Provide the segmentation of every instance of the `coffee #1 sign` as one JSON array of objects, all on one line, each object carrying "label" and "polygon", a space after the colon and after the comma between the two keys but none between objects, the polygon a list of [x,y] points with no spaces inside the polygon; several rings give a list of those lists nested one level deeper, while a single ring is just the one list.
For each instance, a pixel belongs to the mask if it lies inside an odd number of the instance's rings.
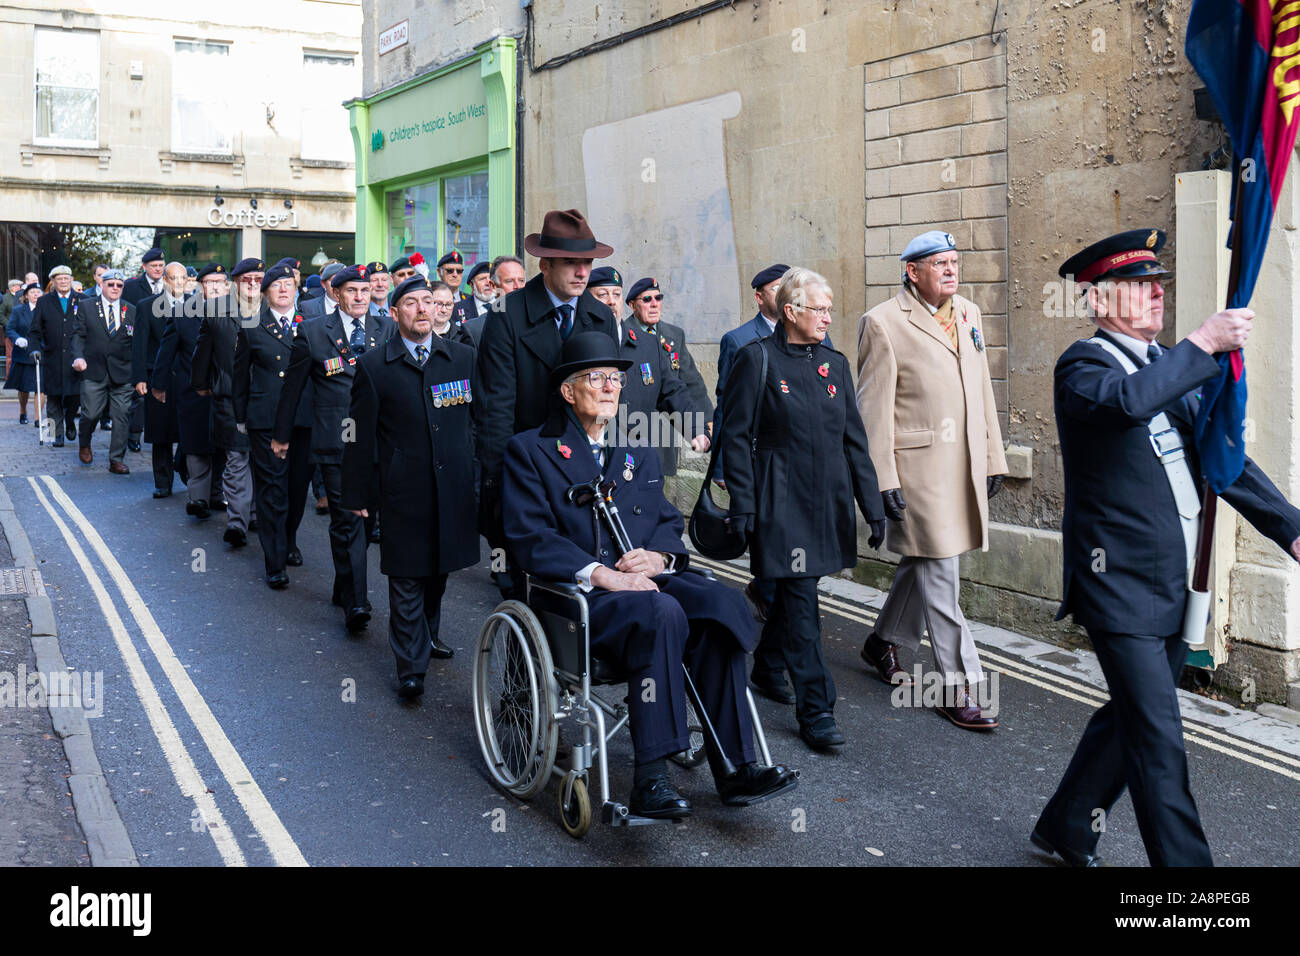
[{"label": "coffee #1 sign", "polygon": [[251,208],[223,210],[215,204],[208,209],[207,220],[211,226],[254,226],[264,228],[277,228],[287,223],[290,229],[298,229],[297,209],[278,211],[255,210]]}]

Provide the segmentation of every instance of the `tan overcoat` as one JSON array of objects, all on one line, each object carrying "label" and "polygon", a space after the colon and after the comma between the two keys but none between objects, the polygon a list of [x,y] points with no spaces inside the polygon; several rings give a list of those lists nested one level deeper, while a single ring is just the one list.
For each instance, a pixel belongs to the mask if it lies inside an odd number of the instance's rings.
[{"label": "tan overcoat", "polygon": [[869,447],[881,491],[900,488],[907,506],[903,522],[888,522],[887,548],[905,556],[943,558],[988,546],[987,476],[1006,473],[1007,468],[985,351],[976,348],[975,333],[983,340],[980,309],[959,295],[952,298],[958,333],[958,350],[925,306],[906,290],[867,312],[860,320],[859,334],[857,402],[868,435]]}]

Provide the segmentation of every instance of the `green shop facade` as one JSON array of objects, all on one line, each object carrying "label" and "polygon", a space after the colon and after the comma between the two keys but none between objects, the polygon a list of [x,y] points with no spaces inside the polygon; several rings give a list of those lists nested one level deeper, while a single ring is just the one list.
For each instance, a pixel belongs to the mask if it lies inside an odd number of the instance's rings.
[{"label": "green shop facade", "polygon": [[469,268],[476,262],[515,252],[516,192],[515,118],[516,86],[516,40],[500,36],[478,47],[473,55],[365,98],[348,102],[357,161],[356,261],[392,261],[419,251],[432,268],[442,255],[457,249]]}]

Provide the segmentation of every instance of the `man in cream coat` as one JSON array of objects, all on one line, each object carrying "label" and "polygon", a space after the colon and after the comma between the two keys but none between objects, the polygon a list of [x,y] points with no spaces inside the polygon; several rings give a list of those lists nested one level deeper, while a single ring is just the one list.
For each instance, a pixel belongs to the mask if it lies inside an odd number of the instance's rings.
[{"label": "man in cream coat", "polygon": [[911,241],[900,258],[905,264],[903,289],[898,295],[867,312],[860,321],[857,398],[888,519],[887,548],[903,556],[885,604],[861,654],[886,683],[906,683],[909,677],[897,664],[895,649],[899,642],[915,650],[928,629],[938,671],[944,676],[945,696],[939,712],[962,729],[992,730],[997,720],[983,716],[969,695],[969,685],[984,679],[977,652],[959,603],[959,555],[975,548],[988,549],[988,498],[997,493],[1007,470],[988,367],[979,308],[958,294],[958,255],[952,234],[932,230]]}]

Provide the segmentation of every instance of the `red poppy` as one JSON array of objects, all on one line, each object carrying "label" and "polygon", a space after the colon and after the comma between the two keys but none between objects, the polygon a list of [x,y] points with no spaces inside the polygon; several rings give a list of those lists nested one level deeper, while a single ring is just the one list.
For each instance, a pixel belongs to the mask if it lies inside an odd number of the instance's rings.
[{"label": "red poppy", "polygon": [[557,440],[557,449],[564,459],[571,459],[572,452],[570,448]]},{"label": "red poppy", "polygon": [[635,342],[636,338],[635,332],[632,328],[628,330],[629,340]]},{"label": "red poppy", "polygon": [[829,371],[829,363],[824,363],[819,366],[817,370],[819,375],[824,378],[828,377]]}]

